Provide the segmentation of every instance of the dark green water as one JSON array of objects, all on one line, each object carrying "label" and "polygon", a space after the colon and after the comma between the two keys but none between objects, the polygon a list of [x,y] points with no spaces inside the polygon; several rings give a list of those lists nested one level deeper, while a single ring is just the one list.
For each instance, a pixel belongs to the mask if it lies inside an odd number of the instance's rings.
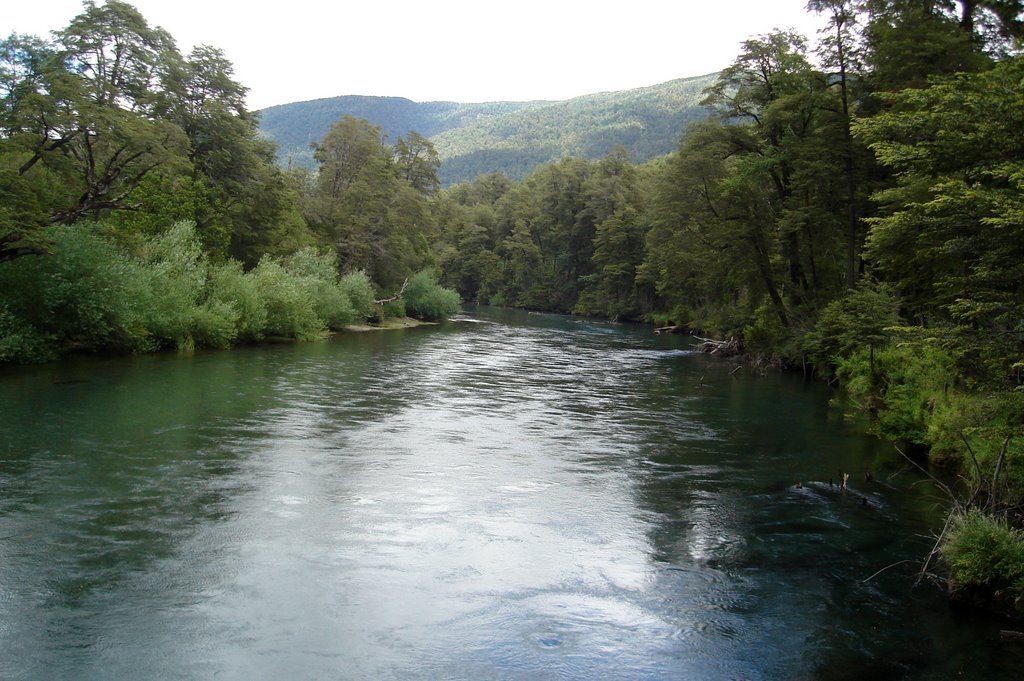
[{"label": "dark green water", "polygon": [[[789,376],[756,378],[685,350],[684,339],[656,337],[649,330],[537,315],[483,311],[460,323],[402,331],[343,335],[325,343],[265,347],[207,354],[92,360],[0,371],[0,680],[213,679],[1017,679],[1023,667],[1022,651],[996,643],[1001,622],[950,610],[931,588],[912,588],[914,566],[901,565],[865,582],[879,568],[926,553],[941,505],[930,487],[828,405],[823,388]],[[837,495],[827,484],[845,470],[866,502]],[[871,468],[880,482],[864,484],[863,469]]]}]

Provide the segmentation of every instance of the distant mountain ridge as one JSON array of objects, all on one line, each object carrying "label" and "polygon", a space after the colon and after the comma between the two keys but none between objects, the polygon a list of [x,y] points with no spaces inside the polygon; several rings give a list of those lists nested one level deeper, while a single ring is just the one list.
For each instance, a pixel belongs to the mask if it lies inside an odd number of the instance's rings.
[{"label": "distant mountain ridge", "polygon": [[699,105],[702,91],[715,80],[715,73],[630,90],[598,93],[561,101],[497,102],[466,104],[450,102],[419,103],[400,97],[343,96],[274,106],[261,111],[261,130],[278,144],[280,163],[314,167],[311,144],[322,139],[332,124],[346,114],[365,119],[380,127],[391,142],[414,131],[432,140],[442,161],[439,176],[445,187],[490,172],[500,172],[515,180],[523,178],[536,166],[569,156],[598,159],[620,144],[626,148],[635,162],[643,162],[674,150],[687,123],[705,118],[709,112]]}]

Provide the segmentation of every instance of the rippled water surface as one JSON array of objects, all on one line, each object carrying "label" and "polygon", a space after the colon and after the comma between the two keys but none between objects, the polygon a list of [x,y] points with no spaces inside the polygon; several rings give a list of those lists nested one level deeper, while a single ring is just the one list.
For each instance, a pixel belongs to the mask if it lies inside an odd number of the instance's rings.
[{"label": "rippled water surface", "polygon": [[[686,349],[685,339],[653,336],[648,329],[484,309],[441,327],[339,336],[326,343],[264,347],[209,354],[95,360],[4,370],[0,384],[0,679],[877,679],[1020,678],[1022,653],[996,645],[999,622],[949,610],[930,588],[912,588],[914,565],[901,564],[869,580],[874,571],[927,552],[939,509],[934,491],[827,405],[827,393],[794,377],[754,377]],[[839,495],[828,482],[849,471],[856,495]],[[868,468],[879,482],[862,482]]]}]

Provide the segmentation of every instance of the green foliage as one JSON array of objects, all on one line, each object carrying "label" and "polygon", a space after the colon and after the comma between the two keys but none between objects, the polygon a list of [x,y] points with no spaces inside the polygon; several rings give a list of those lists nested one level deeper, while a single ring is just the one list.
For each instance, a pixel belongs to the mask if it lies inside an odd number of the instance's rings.
[{"label": "green foliage", "polygon": [[374,291],[372,283],[364,271],[356,271],[342,277],[339,283],[350,303],[357,320],[365,320],[374,316]]},{"label": "green foliage", "polygon": [[433,271],[423,270],[410,277],[404,296],[404,306],[407,313],[421,319],[433,321],[441,321],[458,312],[461,304],[460,298],[455,291],[441,287],[437,282],[437,276]]},{"label": "green foliage", "polygon": [[941,409],[948,405],[949,391],[955,386],[956,378],[953,359],[936,342],[926,339],[890,344],[879,349],[863,348],[839,359],[836,370],[851,397],[857,402],[865,406],[874,417],[873,430],[887,439],[927,447],[931,442],[928,434],[930,418],[937,408]]},{"label": "green foliage", "polygon": [[265,257],[251,273],[257,290],[266,307],[267,319],[265,330],[266,335],[311,340],[322,338],[327,328],[326,322],[318,316],[314,302],[305,283],[290,275],[282,265],[271,258]]},{"label": "green foliage", "polygon": [[280,260],[285,270],[304,286],[318,316],[329,328],[338,328],[355,320],[356,313],[346,291],[339,285],[337,259],[333,253],[322,254],[311,248],[306,248]]},{"label": "green foliage", "polygon": [[402,299],[398,299],[393,301],[388,301],[381,306],[381,318],[401,318],[407,316],[407,312],[404,300]]},{"label": "green foliage", "polygon": [[824,366],[834,365],[840,358],[848,357],[863,348],[871,349],[880,347],[889,338],[886,329],[897,324],[897,300],[890,287],[865,280],[858,288],[849,291],[841,298],[834,300],[822,309],[815,326],[803,339],[803,348],[813,363]]},{"label": "green foliage", "polygon": [[261,340],[268,325],[268,313],[266,303],[260,295],[256,277],[244,274],[240,261],[229,261],[210,268],[209,277],[208,299],[211,306],[227,306],[223,316],[234,319],[237,340],[253,342]]},{"label": "green foliage", "polygon": [[[1020,221],[1024,211],[1024,146],[1017,131],[1024,125],[1024,96],[1019,86],[1024,76],[1024,60],[1012,58],[983,73],[938,80],[927,90],[908,90],[892,96],[894,109],[859,124],[856,131],[871,144],[880,161],[894,170],[899,184],[875,195],[887,210],[872,221],[866,250],[879,272],[897,285],[916,314],[939,317],[948,322],[986,331],[976,341],[995,340],[1017,329],[1024,300],[1024,222]],[[1005,367],[1011,363],[1004,355]]]},{"label": "green foliage", "polygon": [[36,179],[40,172],[34,173],[32,178],[25,177],[12,168],[4,167],[3,163],[15,163],[18,157],[11,155],[0,155],[0,187],[0,261],[32,253],[45,253],[49,245],[43,232],[48,216],[45,210],[45,197],[39,197],[46,189],[45,177]]},{"label": "green foliage", "polygon": [[1024,438],[1019,437],[1024,430],[1024,393],[1019,391],[986,393],[956,391],[951,393],[945,402],[937,404],[929,420],[927,434],[932,453],[936,458],[945,457],[957,463],[963,477],[971,486],[981,490],[983,501],[989,509],[1015,509],[1024,499]]},{"label": "green foliage", "polygon": [[123,241],[157,233],[183,219],[195,223],[205,251],[219,260],[236,253],[253,262],[287,235],[308,242],[308,230],[294,221],[298,199],[274,164],[274,149],[258,132],[255,116],[244,108],[245,88],[233,80],[232,66],[218,49],[202,45],[183,57],[166,31],[148,25],[144,17],[128,3],[111,0],[100,5],[89,1],[64,29],[52,32],[52,41],[16,35],[0,42],[0,236],[0,260],[46,250],[39,231],[46,224],[71,224],[84,219],[102,222]]},{"label": "green foliage", "polygon": [[[4,308],[9,342],[22,349],[12,355],[12,359],[36,359],[53,354],[55,349],[69,345],[84,350],[115,348],[131,350],[146,347],[146,335],[142,327],[141,312],[135,304],[138,290],[136,280],[137,268],[131,260],[121,254],[109,243],[96,235],[91,227],[85,225],[72,229],[50,228],[45,236],[52,242],[53,255],[44,256],[25,256],[0,265],[0,307]],[[47,348],[45,352],[40,348],[45,341]]]},{"label": "green foliage", "polygon": [[102,224],[50,229],[47,236],[52,242],[52,256],[27,256],[0,264],[0,362],[36,361],[53,357],[68,349],[83,351],[145,351],[167,346],[187,351],[199,347],[227,348],[239,341],[255,341],[271,336],[308,340],[322,338],[326,329],[350,323],[358,317],[372,313],[372,286],[364,274],[356,273],[339,282],[334,254],[303,250],[282,259],[267,257],[251,272],[245,273],[237,260],[211,266],[192,223],[180,222],[165,232],[133,243],[139,254],[128,254],[118,243],[100,235],[110,230]]},{"label": "green foliage", "polygon": [[420,163],[416,160],[420,155],[429,156],[429,143],[423,140],[414,148],[403,141],[403,150],[391,150],[385,145],[380,129],[363,120],[347,116],[336,122],[322,142],[316,146],[315,157],[319,164],[318,173],[305,189],[303,212],[311,228],[324,242],[333,246],[344,271],[364,270],[379,286],[390,287],[402,281],[408,272],[422,268],[429,260],[429,237],[434,229],[429,193],[433,185],[429,178],[430,159]]},{"label": "green foliage", "polygon": [[955,520],[941,549],[941,555],[950,572],[951,584],[956,592],[980,591],[986,597],[1006,605],[1011,612],[1019,615],[1024,614],[1024,534],[1010,527],[1006,522],[972,509]]},{"label": "green foliage", "polygon": [[782,358],[790,358],[796,356],[795,345],[796,341],[793,329],[787,326],[782,325],[772,306],[765,301],[754,313],[752,322],[744,327],[742,336],[745,349],[751,354],[763,357]]},{"label": "green foliage", "polygon": [[[200,245],[192,223],[180,222],[167,231],[148,240],[144,248],[140,273],[144,300],[141,310],[144,325],[160,345],[172,345],[180,349],[195,348],[197,335],[206,336],[207,331],[202,324],[214,323],[210,313],[200,314],[201,299],[205,291],[208,273],[208,263]],[[218,337],[220,332],[217,328],[208,332],[213,337]]]},{"label": "green foliage", "polygon": [[54,347],[51,338],[47,337],[37,329],[23,320],[8,311],[5,303],[0,303],[0,363],[25,363],[44,360],[52,358]]}]

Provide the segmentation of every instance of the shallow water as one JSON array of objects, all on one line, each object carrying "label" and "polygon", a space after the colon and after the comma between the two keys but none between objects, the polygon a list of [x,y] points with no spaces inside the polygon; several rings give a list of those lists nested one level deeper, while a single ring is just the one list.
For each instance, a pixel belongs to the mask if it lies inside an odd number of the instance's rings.
[{"label": "shallow water", "polygon": [[[927,552],[942,502],[927,484],[829,404],[822,388],[789,376],[756,377],[687,350],[685,338],[653,336],[650,329],[481,309],[445,326],[339,336],[326,343],[246,348],[228,352],[75,361],[0,372],[0,679],[862,679],[1017,679],[1024,668],[1021,651],[997,644],[999,621],[951,611],[931,587],[912,588],[915,566],[903,563],[869,580],[878,569]],[[848,471],[856,494],[842,495],[828,483]],[[879,482],[862,482],[868,468]]]}]

